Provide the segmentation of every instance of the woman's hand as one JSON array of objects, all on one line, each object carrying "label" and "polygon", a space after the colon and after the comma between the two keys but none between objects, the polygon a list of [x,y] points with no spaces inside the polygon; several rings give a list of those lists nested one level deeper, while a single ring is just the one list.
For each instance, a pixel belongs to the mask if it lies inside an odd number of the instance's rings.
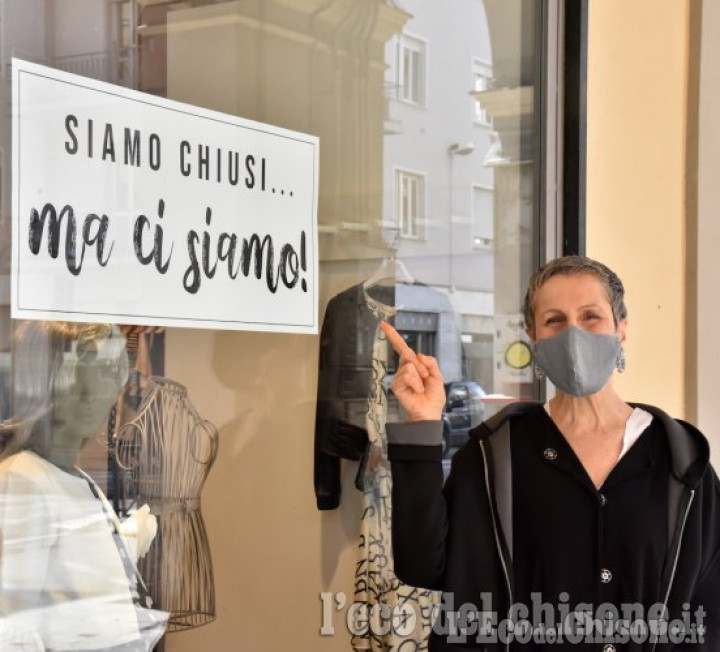
[{"label": "woman's hand", "polygon": [[400,358],[399,367],[391,384],[391,388],[400,403],[407,413],[411,421],[432,420],[440,420],[446,399],[442,375],[434,357],[415,353],[407,344],[399,333],[387,322],[381,322],[380,326]]}]

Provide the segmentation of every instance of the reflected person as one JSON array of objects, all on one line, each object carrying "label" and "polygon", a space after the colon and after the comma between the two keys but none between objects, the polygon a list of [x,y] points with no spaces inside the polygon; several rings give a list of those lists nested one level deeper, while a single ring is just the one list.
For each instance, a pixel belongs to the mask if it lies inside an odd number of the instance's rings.
[{"label": "reflected person", "polygon": [[[382,324],[401,360],[391,388],[408,413],[410,422],[387,425],[393,479],[393,539],[396,575],[409,584],[443,590],[443,600],[429,645],[430,651],[580,649],[608,652],[689,650],[708,652],[720,646],[720,483],[709,462],[708,441],[693,425],[671,418],[655,406],[624,402],[613,386],[613,369],[624,370],[627,317],[622,282],[610,268],[587,257],[570,256],[552,260],[532,275],[523,305],[527,332],[533,342],[536,366],[557,388],[549,403],[513,403],[471,431],[469,441],[454,455],[449,476],[443,485],[441,413],[445,402],[442,377],[434,358],[414,353],[390,325]],[[509,616],[513,635],[506,635]]]},{"label": "reflected person", "polygon": [[[105,426],[111,408],[129,376],[125,339],[115,325],[34,321],[22,323],[15,332],[13,343],[13,419],[0,424],[0,648],[11,650],[149,650],[164,630],[164,615],[141,603],[141,583],[134,564],[138,550],[137,537],[131,542],[121,535],[123,531],[136,533],[143,519],[133,519],[132,527],[122,527],[99,486],[75,464],[81,448]],[[142,514],[152,531],[145,509]]]}]

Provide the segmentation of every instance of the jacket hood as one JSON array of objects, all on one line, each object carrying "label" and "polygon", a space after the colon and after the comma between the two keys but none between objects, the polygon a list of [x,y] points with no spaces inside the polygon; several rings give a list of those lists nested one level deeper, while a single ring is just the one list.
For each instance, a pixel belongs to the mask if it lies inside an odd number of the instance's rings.
[{"label": "jacket hood", "polygon": [[710,456],[709,443],[702,433],[693,425],[682,420],[673,418],[657,407],[640,403],[628,403],[633,407],[638,407],[650,413],[661,422],[667,435],[672,461],[672,473],[677,479],[693,490],[699,484],[710,464]]},{"label": "jacket hood", "polygon": [[[691,489],[695,489],[710,466],[710,454],[708,441],[696,427],[682,420],[672,418],[659,408],[641,403],[627,403],[633,407],[638,407],[648,412],[660,421],[666,432],[671,455],[672,472],[675,478]],[[524,414],[543,405],[541,402],[516,402],[508,405],[497,413],[470,431],[470,436],[477,440],[486,439],[496,432],[507,419]]]}]

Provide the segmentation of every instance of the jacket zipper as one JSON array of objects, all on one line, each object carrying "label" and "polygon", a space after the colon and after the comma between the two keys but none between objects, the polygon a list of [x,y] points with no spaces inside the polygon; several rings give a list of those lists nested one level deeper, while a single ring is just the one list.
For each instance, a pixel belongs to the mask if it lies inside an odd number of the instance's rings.
[{"label": "jacket zipper", "polygon": [[[513,603],[513,597],[508,568],[504,557],[500,540],[496,521],[497,517],[493,506],[492,495],[490,485],[488,463],[484,443],[481,439],[479,442],[483,458],[485,473],[485,482],[492,518],[493,529],[496,545],[502,566],[506,583],[509,599],[509,606],[511,607]],[[510,650],[510,642],[509,637],[506,643],[506,649]]]},{"label": "jacket zipper", "polygon": [[[694,498],[695,490],[691,490],[690,495],[680,528],[678,543],[674,558],[672,569],[663,604],[663,613],[666,609],[675,576],[681,548],[682,546],[682,540],[686,523],[692,503]],[[654,652],[658,642],[657,636],[651,649]]]}]

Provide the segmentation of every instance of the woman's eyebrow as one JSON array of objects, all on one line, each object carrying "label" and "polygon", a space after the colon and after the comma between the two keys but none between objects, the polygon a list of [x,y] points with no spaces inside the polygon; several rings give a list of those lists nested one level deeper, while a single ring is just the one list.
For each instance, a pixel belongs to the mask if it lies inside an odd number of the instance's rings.
[{"label": "woman's eyebrow", "polygon": [[[540,317],[544,317],[548,315],[555,314],[565,314],[566,311],[560,308],[549,308],[545,310],[540,312]],[[584,304],[578,307],[577,310],[586,310],[590,309],[599,310],[601,309],[601,305],[596,303],[591,303],[587,304]]]}]

